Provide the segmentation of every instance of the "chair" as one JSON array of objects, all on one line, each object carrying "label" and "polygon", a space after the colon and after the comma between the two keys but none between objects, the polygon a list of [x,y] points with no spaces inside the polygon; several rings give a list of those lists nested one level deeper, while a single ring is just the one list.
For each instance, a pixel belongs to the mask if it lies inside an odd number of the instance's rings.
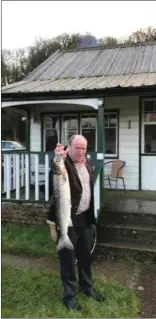
[{"label": "chair", "polygon": [[111,185],[111,180],[115,180],[116,182],[116,188],[114,189],[117,189],[117,185],[118,179],[121,179],[123,183],[123,186],[126,193],[125,181],[124,183],[124,177],[122,176],[123,172],[123,169],[126,164],[125,161],[119,160],[113,160],[115,161],[110,161],[105,163],[104,165],[106,165],[110,163],[112,163],[111,172],[109,174],[105,175],[104,179],[106,180],[107,179],[109,183],[110,189],[112,188]]}]

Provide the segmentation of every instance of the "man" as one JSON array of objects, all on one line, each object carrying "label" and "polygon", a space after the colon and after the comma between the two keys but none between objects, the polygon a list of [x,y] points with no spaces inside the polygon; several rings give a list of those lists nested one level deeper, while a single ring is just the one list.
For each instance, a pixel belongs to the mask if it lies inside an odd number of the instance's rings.
[{"label": "man", "polygon": [[[92,224],[96,223],[94,215],[93,177],[93,171],[90,162],[86,157],[87,147],[87,140],[81,135],[75,135],[70,138],[68,147],[65,151],[63,145],[57,144],[53,161],[55,161],[57,156],[62,156],[64,159],[66,168],[68,172],[71,194],[71,216],[73,227],[69,227],[68,234],[74,246],[75,256],[73,251],[65,248],[59,252],[61,278],[64,289],[62,300],[68,309],[82,310],[80,306],[75,299],[76,293],[75,255],[77,260],[79,281],[79,291],[83,292],[86,296],[91,297],[100,302],[104,300],[103,296],[98,292],[93,289],[92,284],[91,263],[91,259],[87,234],[87,228]],[[54,241],[57,241],[59,233],[57,227],[57,218],[55,212],[55,205],[54,200],[52,200],[47,221],[50,226],[51,236]]]}]

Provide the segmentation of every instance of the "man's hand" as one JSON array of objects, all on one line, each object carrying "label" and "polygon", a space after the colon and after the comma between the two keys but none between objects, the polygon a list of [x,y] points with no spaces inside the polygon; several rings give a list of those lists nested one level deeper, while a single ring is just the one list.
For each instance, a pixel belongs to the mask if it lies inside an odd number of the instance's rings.
[{"label": "man's hand", "polygon": [[63,157],[64,160],[66,156],[68,151],[68,147],[65,151],[64,148],[64,146],[63,145],[58,143],[56,146],[55,150],[54,151],[56,157],[59,156]]},{"label": "man's hand", "polygon": [[49,225],[51,238],[52,238],[53,242],[57,242],[58,236],[56,229],[56,224],[51,222]]}]

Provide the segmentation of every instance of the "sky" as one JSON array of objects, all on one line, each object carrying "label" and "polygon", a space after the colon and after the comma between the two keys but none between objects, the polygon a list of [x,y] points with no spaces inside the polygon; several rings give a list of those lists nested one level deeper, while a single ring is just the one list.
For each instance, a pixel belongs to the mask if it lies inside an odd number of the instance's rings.
[{"label": "sky", "polygon": [[25,48],[33,44],[36,38],[42,37],[48,39],[63,33],[73,33],[77,32],[83,34],[89,32],[99,38],[107,36],[122,37],[126,37],[138,29],[147,27],[148,26],[156,27],[156,1],[6,1],[2,0],[2,49],[8,49]]}]

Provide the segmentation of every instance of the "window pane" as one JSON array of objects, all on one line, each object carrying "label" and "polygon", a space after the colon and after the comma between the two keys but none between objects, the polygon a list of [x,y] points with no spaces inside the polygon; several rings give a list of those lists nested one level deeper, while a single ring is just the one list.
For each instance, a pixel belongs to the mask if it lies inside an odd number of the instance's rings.
[{"label": "window pane", "polygon": [[116,148],[116,128],[109,128],[107,129],[106,127],[105,132],[105,154],[113,154],[115,155],[117,153]]},{"label": "window pane", "polygon": [[104,123],[105,127],[108,127],[108,115],[105,115],[104,118]]},{"label": "window pane", "polygon": [[62,131],[62,143],[65,145],[67,145],[69,139],[72,135],[77,134],[78,134],[78,120],[77,116],[72,116],[72,115],[70,116],[63,116]]},{"label": "window pane", "polygon": [[116,127],[117,123],[117,116],[114,112],[114,114],[105,114],[104,116],[105,128],[108,127]]},{"label": "window pane", "polygon": [[144,121],[147,122],[155,122],[156,120],[156,105],[154,101],[146,101],[144,104]]},{"label": "window pane", "polygon": [[94,151],[96,151],[96,116],[83,116],[81,119],[81,129],[82,135],[86,138],[88,142],[88,146],[87,149],[89,152]]},{"label": "window pane", "polygon": [[156,153],[156,125],[145,125],[144,128],[144,141],[145,139],[144,149],[145,153]]},{"label": "window pane", "polygon": [[49,152],[54,151],[55,148],[57,143],[59,142],[59,121],[58,116],[49,116],[45,118],[45,151]]},{"label": "window pane", "polygon": [[156,121],[156,113],[144,113],[144,121],[147,122],[152,122]]},{"label": "window pane", "polygon": [[109,127],[116,127],[116,123],[117,119],[116,118],[116,114],[111,114],[109,117]]},{"label": "window pane", "polygon": [[145,102],[144,103],[144,112],[154,112],[154,110],[155,102],[153,101],[147,101]]},{"label": "window pane", "polygon": [[8,142],[6,142],[6,148],[9,149],[15,149],[14,145],[12,143]]}]

